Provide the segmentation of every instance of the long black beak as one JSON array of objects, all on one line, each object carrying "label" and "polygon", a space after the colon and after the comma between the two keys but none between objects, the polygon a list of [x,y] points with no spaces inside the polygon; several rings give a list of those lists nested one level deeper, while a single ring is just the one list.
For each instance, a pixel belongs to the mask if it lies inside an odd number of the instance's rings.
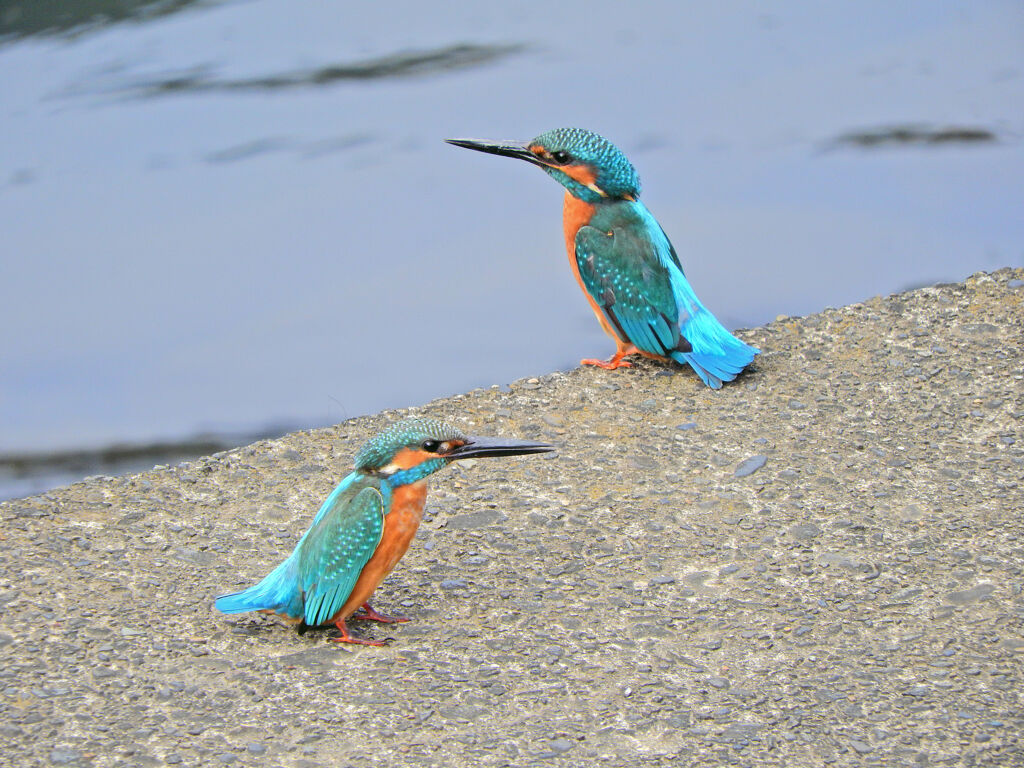
[{"label": "long black beak", "polygon": [[467,442],[444,455],[447,458],[456,460],[469,458],[509,456],[551,452],[555,450],[554,446],[547,444],[507,438],[477,437],[466,437]]},{"label": "long black beak", "polygon": [[534,153],[530,151],[527,144],[522,142],[502,142],[468,139],[446,139],[447,143],[461,147],[487,153],[524,160],[533,164],[543,166],[544,164]]}]

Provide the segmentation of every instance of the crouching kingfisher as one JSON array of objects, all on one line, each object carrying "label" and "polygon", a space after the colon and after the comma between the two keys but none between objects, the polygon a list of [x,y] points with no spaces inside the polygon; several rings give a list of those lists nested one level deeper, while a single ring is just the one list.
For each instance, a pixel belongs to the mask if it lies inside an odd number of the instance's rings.
[{"label": "crouching kingfisher", "polygon": [[409,620],[377,613],[367,601],[407,550],[421,520],[427,492],[426,477],[458,459],[540,453],[554,450],[549,444],[502,438],[470,437],[434,418],[411,418],[394,423],[364,445],[355,458],[355,469],[339,484],[320,507],[309,530],[303,535],[291,555],[259,583],[241,592],[219,596],[214,605],[223,613],[260,612],[275,614],[297,625],[300,634],[310,627],[334,624],[342,634],[335,641],[365,645],[384,644],[350,636],[345,621],[362,608],[356,618],[392,623]]},{"label": "crouching kingfisher", "polygon": [[521,159],[538,166],[566,188],[563,216],[565,237],[570,265],[604,331],[616,341],[617,351],[608,361],[585,359],[580,363],[611,369],[631,365],[622,358],[635,353],[661,360],[670,359],[689,364],[709,387],[717,389],[740,373],[759,352],[727,331],[701,303],[685,277],[678,256],[660,225],[639,200],[640,182],[635,169],[620,150],[597,133],[575,128],[564,128],[546,132],[527,143],[448,139],[450,144],[483,152]]}]

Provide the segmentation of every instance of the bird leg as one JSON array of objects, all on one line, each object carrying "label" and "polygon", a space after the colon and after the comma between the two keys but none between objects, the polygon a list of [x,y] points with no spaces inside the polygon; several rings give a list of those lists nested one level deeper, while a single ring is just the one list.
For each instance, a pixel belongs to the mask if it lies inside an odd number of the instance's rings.
[{"label": "bird leg", "polygon": [[581,365],[592,365],[607,370],[613,370],[620,367],[632,367],[632,363],[622,359],[627,356],[638,353],[639,350],[633,345],[629,345],[619,348],[615,354],[607,361],[596,359],[585,359],[581,360]]},{"label": "bird leg", "polygon": [[355,619],[375,621],[388,624],[410,622],[410,618],[403,616],[391,616],[379,613],[366,601],[361,606],[362,612],[354,614],[349,618]]},{"label": "bird leg", "polygon": [[359,645],[364,645],[380,647],[387,645],[385,641],[377,641],[361,639],[351,636],[348,630],[344,619],[339,618],[334,621],[335,625],[341,633],[340,637],[330,639],[335,642],[340,642]]}]

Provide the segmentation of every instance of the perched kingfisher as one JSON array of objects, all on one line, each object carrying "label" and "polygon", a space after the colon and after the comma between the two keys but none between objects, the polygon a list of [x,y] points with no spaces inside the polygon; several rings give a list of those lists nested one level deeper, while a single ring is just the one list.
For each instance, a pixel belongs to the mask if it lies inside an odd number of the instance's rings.
[{"label": "perched kingfisher", "polygon": [[345,622],[350,617],[393,623],[409,619],[378,614],[367,602],[407,550],[421,520],[427,492],[426,477],[455,460],[480,457],[521,455],[553,451],[552,445],[504,438],[470,437],[434,418],[411,418],[394,423],[364,445],[355,458],[355,469],[339,484],[320,507],[309,530],[303,535],[291,555],[259,583],[241,592],[219,596],[214,605],[225,614],[253,611],[275,614],[297,625],[300,634],[310,627],[334,624],[342,634],[335,641],[365,645],[384,644],[350,636]]},{"label": "perched kingfisher", "polygon": [[528,143],[449,139],[450,144],[483,152],[521,159],[540,167],[566,188],[563,216],[565,239],[570,265],[604,331],[616,341],[618,351],[608,360],[583,359],[580,363],[610,369],[632,365],[623,358],[636,352],[651,358],[689,364],[709,387],[717,389],[740,373],[759,352],[727,331],[699,300],[687,280],[675,250],[660,225],[639,200],[640,184],[636,171],[618,147],[596,133],[576,128],[563,128],[545,132]]}]

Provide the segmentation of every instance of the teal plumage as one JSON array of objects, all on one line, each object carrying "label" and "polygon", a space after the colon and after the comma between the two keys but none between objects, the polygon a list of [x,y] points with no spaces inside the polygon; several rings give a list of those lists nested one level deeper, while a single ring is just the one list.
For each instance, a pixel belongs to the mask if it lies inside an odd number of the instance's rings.
[{"label": "teal plumage", "polygon": [[304,620],[309,626],[318,626],[329,622],[340,610],[355,585],[359,575],[380,542],[383,534],[384,512],[384,499],[380,490],[373,488],[363,488],[347,505],[335,505],[311,532],[299,556],[298,571],[305,599]]},{"label": "teal plumage", "polygon": [[574,254],[585,290],[618,332],[618,337],[627,340],[641,351],[690,365],[707,385],[716,389],[742,371],[758,352],[727,331],[699,300],[686,279],[675,250],[657,222],[640,201],[613,201],[599,207],[589,223],[576,232]]},{"label": "teal plumage", "polygon": [[547,132],[526,143],[448,140],[457,146],[522,159],[539,166],[567,189],[564,218],[567,252],[578,280],[603,328],[617,341],[618,351],[609,361],[585,360],[581,362],[611,368],[630,365],[622,358],[638,352],[650,357],[673,360],[691,366],[708,386],[717,389],[740,373],[760,351],[732,335],[700,302],[686,278],[676,252],[658,222],[639,200],[640,182],[633,166],[618,148],[596,133],[574,127]]},{"label": "teal plumage", "polygon": [[[533,139],[527,146],[543,148],[557,163],[540,165],[549,175],[565,187],[576,197],[590,203],[600,202],[604,199],[619,199],[639,196],[641,189],[640,179],[633,165],[617,147],[599,134],[580,128],[562,128],[546,132]],[[582,183],[565,171],[565,166],[584,164],[594,171],[596,190]]]},{"label": "teal plumage", "polygon": [[361,606],[367,619],[395,621],[376,613],[366,601],[404,553],[418,525],[426,494],[425,478],[455,460],[471,457],[518,455],[551,451],[547,444],[507,439],[470,437],[436,419],[416,418],[396,422],[367,443],[356,455],[355,470],[336,487],[320,507],[308,531],[300,539],[290,556],[257,584],[243,591],[217,597],[214,605],[224,613],[259,611],[272,613],[297,623],[301,630],[333,623],[341,632],[340,641],[367,644],[350,636],[344,622]]},{"label": "teal plumage", "polygon": [[[356,471],[373,472],[386,465],[402,447],[409,447],[421,444],[423,441],[432,440],[438,443],[465,440],[467,436],[439,419],[421,417],[403,420],[392,424],[365,444],[355,456],[354,463]],[[446,462],[439,457],[429,471],[424,472],[423,477],[442,467]]]},{"label": "teal plumage", "polygon": [[[315,565],[327,556],[329,549],[336,540],[355,537],[358,532],[347,530],[346,525],[366,526],[365,519],[351,519],[346,512],[363,493],[375,494],[380,500],[378,504],[380,523],[376,528],[383,529],[383,510],[390,502],[393,486],[384,479],[357,469],[340,482],[319,508],[310,527],[300,539],[290,556],[262,580],[245,591],[219,596],[215,601],[216,608],[224,613],[239,613],[253,611],[268,612],[315,627],[324,623],[311,609],[306,598],[306,590],[315,582]],[[350,564],[348,577],[357,576],[367,559]],[[359,503],[356,511],[367,516],[367,504]],[[362,534],[364,547],[372,539],[372,535]],[[380,533],[378,529],[373,545],[379,543]]]}]

